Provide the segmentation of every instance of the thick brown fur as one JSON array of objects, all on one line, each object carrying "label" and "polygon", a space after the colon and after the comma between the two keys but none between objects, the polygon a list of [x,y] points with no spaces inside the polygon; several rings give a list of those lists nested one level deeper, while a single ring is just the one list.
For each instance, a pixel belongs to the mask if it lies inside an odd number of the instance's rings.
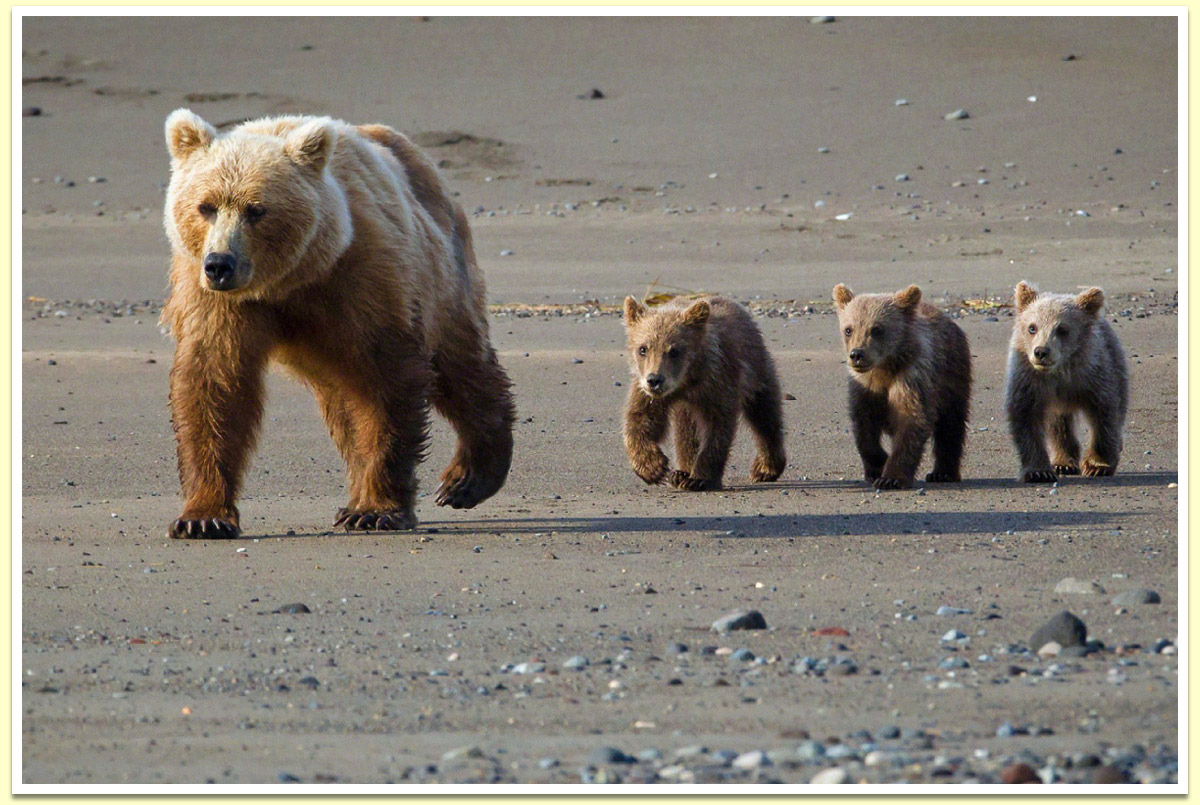
[{"label": "thick brown fur", "polygon": [[[773,361],[758,328],[744,308],[725,298],[711,297],[695,301],[676,300],[652,309],[630,297],[625,301],[625,319],[632,381],[625,410],[624,442],[635,473],[648,484],[667,482],[677,488],[692,491],[720,489],[729,451],[735,436],[739,418],[743,414],[755,438],[757,453],[750,472],[754,482],[775,481],[786,467],[781,393]],[[659,446],[672,428],[678,469],[673,470]]]},{"label": "thick brown fur", "polygon": [[[177,340],[170,395],[185,505],[168,532],[171,537],[235,537],[240,529],[236,498],[263,411],[263,374],[268,361],[277,360],[313,388],[333,438],[349,467],[349,501],[334,522],[345,527],[385,530],[412,528],[415,524],[416,466],[426,449],[429,402],[448,418],[459,434],[457,453],[443,474],[437,503],[471,508],[501,488],[510,466],[515,413],[508,380],[489,341],[483,276],[476,263],[467,220],[430,163],[406,138],[383,125],[354,126],[327,118],[283,117],[251,121],[223,135],[190,111],[178,110],[168,118],[166,132],[172,170],[164,218],[173,249],[170,293],[161,318]],[[225,277],[210,273],[206,260],[224,261]]]},{"label": "thick brown fur", "polygon": [[[1027,482],[1053,482],[1061,475],[1110,476],[1116,471],[1123,445],[1123,429],[1128,406],[1128,381],[1126,363],[1119,339],[1102,314],[1104,298],[1101,288],[1090,288],[1077,295],[1041,293],[1035,287],[1021,281],[1014,290],[1017,313],[1011,342],[1006,383],[1006,404],[1011,434],[1021,463],[1021,479]],[[1092,431],[1092,441],[1085,456],[1075,434],[1077,415],[1084,415]]]},{"label": "thick brown fur", "polygon": [[[863,463],[865,479],[878,489],[911,488],[928,439],[933,438],[934,467],[926,477],[927,482],[953,482],[961,480],[961,460],[965,442],[971,386],[971,358],[967,337],[956,324],[933,305],[921,302],[921,291],[916,285],[893,294],[854,295],[845,285],[837,285],[833,291],[850,371],[849,406],[855,440]],[[885,452],[880,441],[883,434],[891,436],[892,453]]]}]

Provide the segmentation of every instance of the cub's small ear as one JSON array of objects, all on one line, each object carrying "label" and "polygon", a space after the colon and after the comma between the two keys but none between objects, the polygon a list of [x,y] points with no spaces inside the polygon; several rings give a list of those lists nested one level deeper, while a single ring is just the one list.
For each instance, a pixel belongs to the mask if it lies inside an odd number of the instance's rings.
[{"label": "cub's small ear", "polygon": [[711,311],[710,305],[708,301],[702,299],[694,303],[685,310],[683,316],[684,324],[690,326],[704,326],[709,319]]},{"label": "cub's small ear", "polygon": [[1039,293],[1037,287],[1022,281],[1017,284],[1015,291],[1015,301],[1018,312],[1022,311],[1032,303],[1037,297]]},{"label": "cub's small ear", "polygon": [[337,142],[338,134],[329,119],[317,119],[303,125],[287,135],[284,148],[286,154],[295,164],[311,167],[316,170],[323,169]]},{"label": "cub's small ear", "polygon": [[624,305],[624,315],[626,326],[634,325],[647,311],[647,307],[631,296],[627,296]]},{"label": "cub's small ear", "polygon": [[165,133],[168,150],[173,161],[180,162],[198,150],[208,148],[216,138],[216,128],[188,109],[182,108],[174,111],[166,118]]},{"label": "cub's small ear", "polygon": [[844,309],[847,304],[854,298],[854,294],[848,287],[843,284],[838,284],[833,289],[832,295],[838,309]]},{"label": "cub's small ear", "polygon": [[1097,314],[1104,304],[1104,294],[1101,288],[1095,287],[1091,287],[1079,294],[1076,298],[1076,304],[1086,312],[1092,315]]},{"label": "cub's small ear", "polygon": [[919,287],[915,285],[911,285],[906,288],[898,292],[894,296],[894,304],[902,310],[910,310],[915,308],[921,300],[921,291]]}]

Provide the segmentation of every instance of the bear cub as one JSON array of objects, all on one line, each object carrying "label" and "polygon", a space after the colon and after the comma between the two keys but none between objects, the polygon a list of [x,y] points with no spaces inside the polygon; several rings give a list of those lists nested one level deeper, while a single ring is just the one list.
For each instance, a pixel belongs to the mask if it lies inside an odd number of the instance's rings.
[{"label": "bear cub", "polygon": [[[696,300],[676,300],[651,309],[629,296],[625,302],[625,317],[632,382],[625,409],[624,442],[635,473],[648,484],[667,482],[680,490],[699,491],[719,489],[740,416],[744,415],[756,441],[757,455],[750,470],[754,482],[775,481],[786,467],[781,393],[773,361],[757,327],[746,310],[731,300],[715,296]],[[669,425],[673,430],[677,469],[673,470],[659,446],[666,436]]]},{"label": "bear cub", "polygon": [[[863,464],[865,479],[877,489],[911,488],[928,438],[933,437],[934,468],[926,477],[927,482],[953,482],[961,480],[960,467],[968,421],[971,380],[970,350],[966,336],[956,324],[933,305],[921,302],[921,290],[914,285],[894,294],[867,294],[855,296],[845,285],[839,284],[833,290],[850,371],[849,404],[854,436]],[[892,437],[890,456],[881,445],[881,436],[885,433]]]},{"label": "bear cub", "polygon": [[[1016,319],[1011,342],[1006,381],[1006,405],[1011,435],[1020,458],[1022,481],[1034,483],[1054,482],[1059,475],[1109,476],[1115,472],[1122,450],[1123,428],[1128,406],[1128,377],[1122,346],[1111,326],[1101,315],[1104,302],[1103,290],[1092,287],[1075,296],[1040,292],[1033,286],[1022,281],[1015,288]],[[1081,448],[1075,434],[1076,414],[1083,413],[1092,431],[1091,445],[1081,460]]]}]

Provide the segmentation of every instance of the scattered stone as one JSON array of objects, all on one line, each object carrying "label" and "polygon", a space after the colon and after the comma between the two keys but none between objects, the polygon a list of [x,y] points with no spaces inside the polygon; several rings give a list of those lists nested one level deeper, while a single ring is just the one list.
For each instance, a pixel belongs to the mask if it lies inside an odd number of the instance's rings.
[{"label": "scattered stone", "polygon": [[755,750],[738,755],[731,760],[731,765],[736,768],[746,770],[751,770],[771,765],[771,762],[764,751]]},{"label": "scattered stone", "polygon": [[894,101],[894,105],[898,107],[901,106],[905,106],[909,104],[908,100],[904,98],[899,98]]},{"label": "scattered stone", "polygon": [[283,772],[278,773],[276,778],[278,783],[300,783],[301,779],[289,773]]},{"label": "scattered stone", "polygon": [[935,614],[939,616],[949,616],[968,615],[973,614],[973,610],[942,605],[938,608]]},{"label": "scattered stone", "polygon": [[655,762],[661,760],[663,756],[661,751],[653,747],[641,750],[637,754],[637,759],[642,762]]},{"label": "scattered stone", "polygon": [[969,113],[963,109],[957,109],[944,115],[944,119],[948,121],[952,121],[966,119],[970,117]]},{"label": "scattered stone", "polygon": [[730,653],[729,658],[730,660],[747,662],[752,661],[757,657],[749,650],[744,648],[740,648]]},{"label": "scattered stone", "polygon": [[850,635],[849,631],[841,627],[824,627],[813,630],[811,634],[818,637],[825,636],[834,636],[847,637]]},{"label": "scattered stone", "polygon": [[877,741],[884,740],[893,740],[900,737],[901,731],[899,727],[895,725],[888,725],[877,729],[873,736]]},{"label": "scattered stone", "polygon": [[485,757],[484,752],[478,746],[472,745],[468,745],[449,750],[442,755],[442,761],[448,761],[462,759],[476,759]]},{"label": "scattered stone", "polygon": [[41,108],[36,106],[24,106],[22,109],[22,117],[35,117],[40,116],[44,113]]},{"label": "scattered stone", "polygon": [[590,665],[589,660],[581,655],[576,655],[571,657],[562,663],[562,667],[569,670],[574,670],[581,671]]},{"label": "scattered stone", "polygon": [[1059,581],[1054,588],[1054,592],[1058,594],[1105,594],[1104,588],[1097,583],[1089,580],[1083,580],[1070,577],[1066,577]]},{"label": "scattered stone", "polygon": [[1024,763],[1013,763],[1003,769],[1000,774],[1002,782],[1006,784],[1017,784],[1040,783],[1041,781],[1036,772],[1032,767]]},{"label": "scattered stone", "polygon": [[964,669],[970,667],[969,662],[962,657],[952,656],[944,659],[939,663],[939,667],[945,669]]},{"label": "scattered stone", "polygon": [[1038,656],[1043,658],[1056,657],[1063,651],[1062,645],[1055,641],[1049,641],[1038,648],[1037,652]]},{"label": "scattered stone", "polygon": [[814,16],[810,18],[810,24],[827,24],[835,22],[835,17],[831,16]]},{"label": "scattered stone", "polygon": [[530,674],[545,672],[545,664],[538,662],[522,662],[512,667],[511,673],[516,674]]},{"label": "scattered stone", "polygon": [[910,180],[910,176],[906,173],[897,174],[894,178],[894,182],[905,182]]},{"label": "scattered stone", "polygon": [[559,759],[552,757],[543,757],[537,761],[538,767],[544,770],[548,770],[557,767],[560,763]]},{"label": "scattered stone", "polygon": [[1138,588],[1125,591],[1119,594],[1112,599],[1112,604],[1119,606],[1133,606],[1147,604],[1161,604],[1161,596],[1155,591],[1143,588]]},{"label": "scattered stone", "polygon": [[819,741],[811,740],[804,740],[796,748],[796,754],[799,759],[808,761],[815,760],[825,756],[826,752],[824,747]]},{"label": "scattered stone", "polygon": [[281,614],[310,614],[311,610],[303,603],[293,603],[284,605],[275,610],[274,613]]},{"label": "scattered stone", "polygon": [[756,610],[742,610],[728,614],[714,621],[711,628],[713,632],[722,633],[737,630],[749,630],[766,629],[767,625],[765,619],[761,613]]},{"label": "scattered stone", "polygon": [[630,764],[637,762],[636,758],[623,752],[619,749],[611,746],[597,748],[590,753],[588,757],[588,762],[593,765]]},{"label": "scattered stone", "polygon": [[956,629],[952,629],[942,636],[941,642],[953,642],[961,640],[969,639],[967,635]]},{"label": "scattered stone", "polygon": [[1062,647],[1077,645],[1085,645],[1087,638],[1087,628],[1083,621],[1065,609],[1056,615],[1036,630],[1029,644],[1036,649],[1052,641],[1057,643]]},{"label": "scattered stone", "polygon": [[1092,774],[1091,782],[1095,784],[1121,784],[1130,782],[1127,773],[1114,766],[1108,765],[1103,765],[1095,768]]},{"label": "scattered stone", "polygon": [[815,774],[810,780],[810,784],[817,785],[827,785],[844,784],[848,779],[848,774],[845,769],[838,767],[833,767],[821,771]]}]

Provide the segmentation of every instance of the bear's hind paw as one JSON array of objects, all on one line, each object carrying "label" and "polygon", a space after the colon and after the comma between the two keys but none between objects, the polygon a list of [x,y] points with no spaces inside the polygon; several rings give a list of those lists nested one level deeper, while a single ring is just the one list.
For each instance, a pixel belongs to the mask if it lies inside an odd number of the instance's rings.
[{"label": "bear's hind paw", "polygon": [[899,478],[881,477],[874,480],[873,485],[876,490],[883,490],[904,489],[911,488],[912,484],[909,480]]},{"label": "bear's hind paw", "polygon": [[167,531],[167,537],[173,539],[236,539],[240,534],[240,529],[238,525],[230,520],[215,518],[180,518],[173,522]]},{"label": "bear's hind paw", "polygon": [[1054,471],[1060,476],[1069,475],[1076,475],[1080,474],[1080,467],[1074,464],[1054,464],[1053,467]]},{"label": "bear's hind paw", "polygon": [[1022,480],[1027,483],[1057,483],[1058,477],[1054,470],[1050,469],[1032,469],[1024,472],[1022,476]]}]

